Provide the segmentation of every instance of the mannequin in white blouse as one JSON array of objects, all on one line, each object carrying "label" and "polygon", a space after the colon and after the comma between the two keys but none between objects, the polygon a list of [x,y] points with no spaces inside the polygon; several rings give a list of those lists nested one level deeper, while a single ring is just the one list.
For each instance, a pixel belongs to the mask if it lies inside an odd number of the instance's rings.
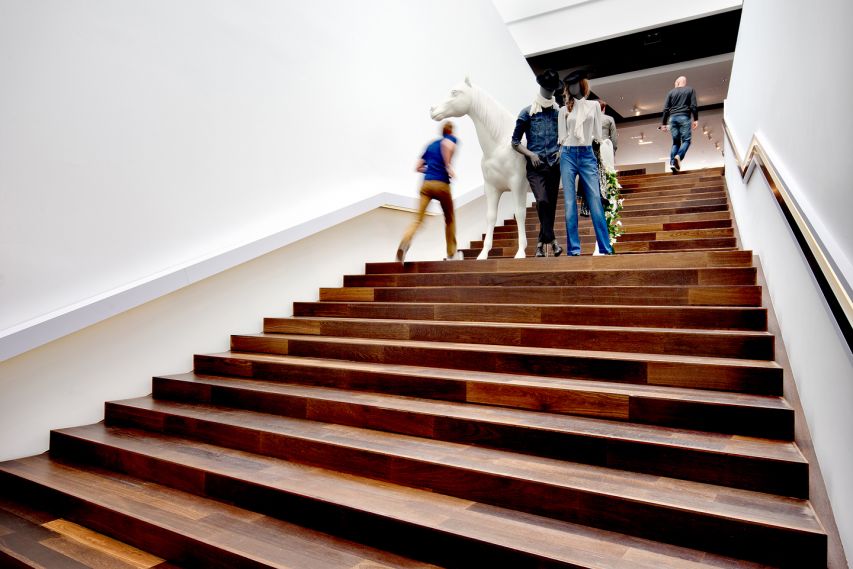
[{"label": "mannequin in white blouse", "polygon": [[[599,251],[604,254],[612,254],[612,248],[600,196],[600,190],[597,161],[592,148],[593,141],[601,142],[602,138],[602,122],[600,105],[595,101],[588,100],[589,90],[589,83],[582,73],[574,72],[563,81],[566,87],[566,106],[560,109],[558,117],[558,141],[561,146],[561,174],[564,191],[564,199],[569,251],[570,255],[579,255],[581,251],[578,229],[578,218],[576,194],[577,190],[583,191],[590,209],[590,213]],[[575,183],[575,176],[579,177],[577,187]]]}]

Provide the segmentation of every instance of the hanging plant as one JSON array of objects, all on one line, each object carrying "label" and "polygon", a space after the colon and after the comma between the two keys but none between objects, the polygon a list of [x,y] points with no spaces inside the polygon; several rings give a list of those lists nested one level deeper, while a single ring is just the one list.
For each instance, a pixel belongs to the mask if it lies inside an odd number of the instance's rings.
[{"label": "hanging plant", "polygon": [[624,232],[620,218],[624,200],[621,196],[620,192],[621,186],[618,181],[617,175],[615,171],[606,172],[603,167],[599,169],[601,187],[602,199],[611,245],[615,244],[617,240]]}]

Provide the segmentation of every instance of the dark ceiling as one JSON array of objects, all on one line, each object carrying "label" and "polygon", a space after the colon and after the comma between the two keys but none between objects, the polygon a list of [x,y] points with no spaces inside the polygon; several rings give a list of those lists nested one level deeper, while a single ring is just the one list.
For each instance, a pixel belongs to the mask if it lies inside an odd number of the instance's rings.
[{"label": "dark ceiling", "polygon": [[719,14],[574,47],[527,58],[528,63],[536,74],[547,68],[558,70],[585,69],[591,78],[608,76],[651,68],[733,52],[735,48],[741,13],[741,8]]},{"label": "dark ceiling", "polygon": [[[718,14],[617,37],[527,58],[527,62],[536,74],[548,68],[560,71],[565,76],[568,70],[584,69],[590,78],[603,77],[647,69],[734,52],[736,44],[741,14],[741,8]],[[606,112],[620,122],[648,119],[646,115],[638,117],[623,117],[609,107]],[[717,109],[721,104],[707,106]],[[592,93],[590,98],[598,98]]]}]

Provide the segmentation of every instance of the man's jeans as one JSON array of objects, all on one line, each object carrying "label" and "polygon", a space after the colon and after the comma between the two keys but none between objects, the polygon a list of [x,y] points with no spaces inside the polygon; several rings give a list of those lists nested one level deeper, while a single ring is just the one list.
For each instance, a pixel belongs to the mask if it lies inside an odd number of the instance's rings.
[{"label": "man's jeans", "polygon": [[575,176],[578,175],[578,186],[583,192],[589,206],[593,226],[600,251],[606,254],[612,254],[609,235],[600,196],[598,165],[593,151],[592,146],[563,146],[560,157],[560,167],[564,193],[564,201],[569,253],[577,256],[581,251],[580,241],[578,233],[578,217],[576,193]]},{"label": "man's jeans", "polygon": [[682,161],[691,143],[691,120],[689,115],[678,114],[670,117],[669,124],[669,129],[671,133],[673,143],[671,151],[670,164],[674,163],[675,156],[678,155]]}]

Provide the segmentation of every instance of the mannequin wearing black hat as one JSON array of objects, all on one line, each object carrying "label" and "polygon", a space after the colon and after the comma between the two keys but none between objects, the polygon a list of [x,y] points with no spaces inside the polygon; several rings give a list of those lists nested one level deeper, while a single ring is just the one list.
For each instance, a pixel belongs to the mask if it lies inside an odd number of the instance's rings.
[{"label": "mannequin wearing black hat", "polygon": [[[555,238],[553,228],[560,180],[559,149],[557,137],[558,106],[552,95],[560,87],[559,75],[549,68],[535,78],[540,89],[531,106],[524,107],[520,112],[511,139],[512,148],[526,157],[526,175],[535,198],[540,227],[535,256],[545,257],[545,244],[551,244],[554,255],[559,256],[563,250]],[[522,135],[526,138],[527,144],[521,144]]]},{"label": "mannequin wearing black hat", "polygon": [[[593,141],[602,141],[602,122],[600,105],[595,101],[587,100],[590,90],[589,83],[583,72],[574,72],[564,79],[566,91],[566,106],[560,109],[558,119],[558,136],[561,147],[560,166],[563,185],[567,235],[570,255],[579,255],[581,251],[578,229],[578,213],[576,193],[579,188],[584,193],[590,212],[598,246],[598,251],[603,254],[613,254],[610,238],[601,202],[598,165],[592,146]],[[576,175],[578,179],[577,189],[575,182]]]}]

